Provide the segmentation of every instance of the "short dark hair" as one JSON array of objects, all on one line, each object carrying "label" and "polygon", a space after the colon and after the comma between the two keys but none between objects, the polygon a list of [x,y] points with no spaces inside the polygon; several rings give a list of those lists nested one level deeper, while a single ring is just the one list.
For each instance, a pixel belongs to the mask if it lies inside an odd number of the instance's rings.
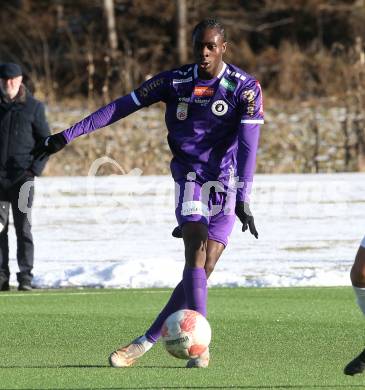
[{"label": "short dark hair", "polygon": [[222,23],[215,18],[207,18],[198,23],[194,28],[192,33],[192,37],[194,40],[195,35],[207,29],[216,29],[222,37],[224,42],[225,40],[226,42],[226,36],[225,29]]}]

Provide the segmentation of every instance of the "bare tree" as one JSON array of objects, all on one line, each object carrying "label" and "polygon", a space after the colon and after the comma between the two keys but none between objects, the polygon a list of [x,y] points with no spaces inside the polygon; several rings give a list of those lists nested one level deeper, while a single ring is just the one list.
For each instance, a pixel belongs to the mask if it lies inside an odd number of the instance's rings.
[{"label": "bare tree", "polygon": [[365,111],[363,95],[363,91],[365,76],[365,53],[363,47],[363,43],[362,39],[359,35],[356,39],[355,48],[355,52],[357,59],[355,66],[355,72],[356,88],[355,92],[356,98],[356,109],[354,123],[355,133],[357,134],[358,144],[358,170],[364,172],[365,170],[365,124],[364,111]]},{"label": "bare tree", "polygon": [[104,0],[104,5],[105,13],[107,21],[108,33],[108,37],[110,48],[110,56],[113,60],[117,57],[118,51],[118,39],[116,30],[116,26],[114,10],[114,0]]},{"label": "bare tree", "polygon": [[187,51],[187,7],[186,0],[176,0],[177,24],[177,32],[178,50],[179,60],[180,64],[186,63],[188,58]]}]

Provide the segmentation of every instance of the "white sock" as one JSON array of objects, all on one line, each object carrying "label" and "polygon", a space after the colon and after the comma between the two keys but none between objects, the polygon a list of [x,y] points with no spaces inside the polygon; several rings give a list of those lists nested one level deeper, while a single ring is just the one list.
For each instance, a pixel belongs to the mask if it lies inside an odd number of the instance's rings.
[{"label": "white sock", "polygon": [[357,298],[357,303],[364,315],[365,315],[365,288],[361,288],[353,286],[354,291]]},{"label": "white sock", "polygon": [[138,342],[142,344],[145,350],[145,352],[146,352],[151,349],[154,345],[154,343],[149,342],[145,335],[144,335],[142,336],[138,339]]}]

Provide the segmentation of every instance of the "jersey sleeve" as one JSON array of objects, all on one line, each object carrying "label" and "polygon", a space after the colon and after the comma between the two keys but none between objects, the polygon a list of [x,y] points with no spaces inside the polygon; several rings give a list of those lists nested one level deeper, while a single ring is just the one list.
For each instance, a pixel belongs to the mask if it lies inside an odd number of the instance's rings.
[{"label": "jersey sleeve", "polygon": [[251,190],[253,181],[253,177],[256,165],[256,156],[258,147],[260,132],[260,127],[264,122],[262,95],[260,84],[256,81],[254,81],[244,88],[241,95],[241,103],[243,106],[241,119],[239,124],[238,135],[237,164],[238,185],[237,194],[237,201],[249,202],[249,197]]},{"label": "jersey sleeve", "polygon": [[74,139],[84,134],[87,134],[111,124],[124,117],[125,117],[141,108],[141,107],[136,104],[131,93],[115,100],[91,114],[64,131],[62,133],[67,143],[71,142]]},{"label": "jersey sleeve", "polygon": [[138,88],[127,95],[121,97],[101,108],[62,132],[62,133],[68,144],[70,142],[75,138],[84,134],[87,134],[111,124],[142,108],[150,105],[158,101],[166,101],[168,93],[169,77],[169,72],[162,72],[145,82]]},{"label": "jersey sleeve", "polygon": [[170,86],[170,72],[166,71],[158,74],[150,79],[146,81],[139,87],[134,91],[133,91],[131,95],[134,101],[137,105],[141,107],[145,107],[157,102],[160,101],[167,102]]},{"label": "jersey sleeve", "polygon": [[243,107],[243,113],[241,119],[241,124],[264,124],[263,100],[261,88],[260,83],[256,80],[252,80],[247,86],[246,84],[240,96]]}]

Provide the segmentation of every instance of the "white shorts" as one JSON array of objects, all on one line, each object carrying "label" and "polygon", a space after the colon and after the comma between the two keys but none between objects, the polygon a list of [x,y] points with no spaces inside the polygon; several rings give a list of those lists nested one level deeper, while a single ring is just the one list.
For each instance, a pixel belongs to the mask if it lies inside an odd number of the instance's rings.
[{"label": "white shorts", "polygon": [[365,235],[361,242],[360,246],[364,248],[365,248]]}]

